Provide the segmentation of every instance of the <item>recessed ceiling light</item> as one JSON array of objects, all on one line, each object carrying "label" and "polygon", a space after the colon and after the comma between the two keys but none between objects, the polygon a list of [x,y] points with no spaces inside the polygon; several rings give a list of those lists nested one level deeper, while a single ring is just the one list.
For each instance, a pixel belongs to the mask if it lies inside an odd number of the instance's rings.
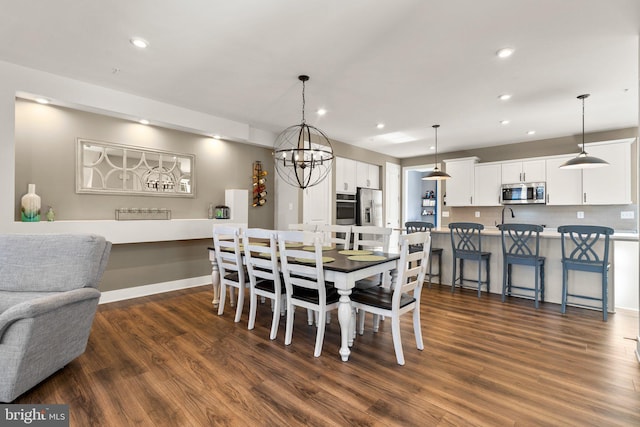
[{"label": "recessed ceiling light", "polygon": [[512,95],[508,94],[503,94],[498,97],[498,98],[503,101],[509,100],[510,99]]},{"label": "recessed ceiling light", "polygon": [[40,104],[49,104],[50,101],[49,100],[45,98],[39,97],[40,98],[35,98],[35,101]]},{"label": "recessed ceiling light", "polygon": [[502,125],[507,125],[511,122],[508,120],[501,120],[500,123]]},{"label": "recessed ceiling light", "polygon": [[140,119],[139,122],[140,124],[147,125],[149,124],[149,121],[145,119]]},{"label": "recessed ceiling light", "polygon": [[317,110],[317,114],[321,116],[325,115],[327,112],[327,110],[323,108],[320,108]]},{"label": "recessed ceiling light", "polygon": [[528,132],[527,130],[527,135],[533,135],[537,132],[534,130],[529,130]]},{"label": "recessed ceiling light", "polygon": [[221,139],[221,136],[216,134],[215,136],[214,134],[212,138],[217,140]]},{"label": "recessed ceiling light", "polygon": [[430,150],[435,150],[435,146],[430,146],[430,148],[429,146]]},{"label": "recessed ceiling light", "polygon": [[134,37],[130,39],[130,43],[139,48],[143,49],[148,47],[149,45],[149,43],[145,40],[139,37]]},{"label": "recessed ceiling light", "polygon": [[385,124],[383,123],[379,123],[376,125],[377,129],[383,129],[385,126]]},{"label": "recessed ceiling light", "polygon": [[507,48],[502,48],[497,51],[496,54],[499,58],[507,58],[511,56],[514,52],[514,50],[515,49],[506,47]]}]

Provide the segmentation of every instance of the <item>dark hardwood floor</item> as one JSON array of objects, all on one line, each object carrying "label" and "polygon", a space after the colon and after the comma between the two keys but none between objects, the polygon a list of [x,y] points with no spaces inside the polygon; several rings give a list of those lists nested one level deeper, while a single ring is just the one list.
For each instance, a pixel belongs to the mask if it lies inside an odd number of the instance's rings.
[{"label": "dark hardwood floor", "polygon": [[227,306],[223,316],[216,315],[211,304],[212,288],[202,287],[99,306],[86,353],[13,403],[69,403],[72,426],[128,426],[291,425],[454,426],[475,425],[498,426],[520,425],[585,426],[640,426],[640,366],[634,353],[638,324],[638,313],[618,312],[603,323],[599,312],[569,307],[566,316],[560,314],[558,305],[546,303],[536,312],[531,301],[513,298],[503,305],[498,296],[484,294],[479,300],[473,290],[451,295],[447,286],[424,289],[421,310],[425,350],[416,350],[410,315],[403,318],[402,333],[406,366],[396,365],[389,320],[382,322],[380,333],[372,334],[370,317],[364,336],[357,336],[349,362],[343,363],[338,356],[339,328],[336,314],[327,328],[322,357],[313,358],[315,329],[306,325],[306,313],[297,313],[292,345],[284,347],[284,317],[276,340],[269,341],[270,306],[260,305],[255,330],[247,330],[248,302],[241,323],[233,323],[234,311]]}]

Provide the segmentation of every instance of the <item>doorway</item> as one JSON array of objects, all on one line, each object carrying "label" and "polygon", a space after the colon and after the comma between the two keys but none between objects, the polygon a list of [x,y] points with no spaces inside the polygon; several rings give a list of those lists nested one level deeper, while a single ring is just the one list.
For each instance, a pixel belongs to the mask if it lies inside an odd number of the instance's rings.
[{"label": "doorway", "polygon": [[420,221],[433,223],[435,227],[441,227],[441,204],[442,196],[441,181],[422,180],[426,174],[434,169],[433,165],[421,165],[418,166],[403,167],[403,185],[402,191],[403,199],[402,222],[403,224],[409,221]]}]

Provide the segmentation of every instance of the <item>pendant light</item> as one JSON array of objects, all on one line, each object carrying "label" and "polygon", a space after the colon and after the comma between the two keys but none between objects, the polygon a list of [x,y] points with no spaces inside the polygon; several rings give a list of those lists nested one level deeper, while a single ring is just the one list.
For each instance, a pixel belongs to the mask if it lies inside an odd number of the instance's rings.
[{"label": "pendant light", "polygon": [[279,176],[288,184],[302,189],[319,184],[330,174],[333,163],[334,156],[331,144],[327,136],[319,129],[305,123],[305,84],[310,78],[306,75],[301,75],[297,77],[302,83],[302,119],[301,124],[291,126],[282,131],[278,136],[274,144],[274,156],[275,168]]},{"label": "pendant light", "polygon": [[435,130],[435,158],[434,169],[422,178],[422,180],[445,180],[451,178],[451,176],[444,172],[440,171],[438,167],[437,154],[437,148],[438,150],[437,141],[437,131],[440,125],[436,124],[432,126]]},{"label": "pendant light", "polygon": [[584,100],[591,95],[589,94],[578,95],[577,98],[582,100],[582,150],[577,157],[569,160],[561,165],[560,168],[565,169],[575,169],[594,168],[606,166],[610,164],[604,160],[588,155],[585,150],[585,138],[584,115]]}]

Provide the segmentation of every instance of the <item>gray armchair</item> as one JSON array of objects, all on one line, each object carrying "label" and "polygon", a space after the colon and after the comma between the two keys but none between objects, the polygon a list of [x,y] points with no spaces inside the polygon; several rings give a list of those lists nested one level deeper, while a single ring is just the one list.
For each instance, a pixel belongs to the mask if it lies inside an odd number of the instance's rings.
[{"label": "gray armchair", "polygon": [[97,288],[107,263],[112,244],[100,236],[63,234],[17,235],[0,235],[0,367],[0,402],[10,402],[63,367],[84,352],[100,295]]}]

